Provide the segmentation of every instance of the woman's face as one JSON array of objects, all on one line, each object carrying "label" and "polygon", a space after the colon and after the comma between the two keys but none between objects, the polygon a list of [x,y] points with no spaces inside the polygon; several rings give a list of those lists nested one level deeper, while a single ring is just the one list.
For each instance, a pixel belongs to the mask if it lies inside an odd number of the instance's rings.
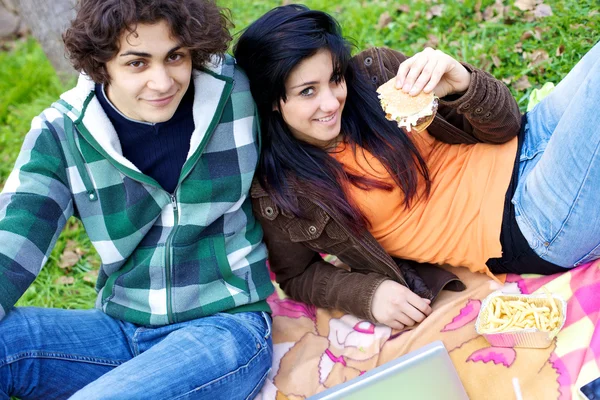
[{"label": "woman's face", "polygon": [[318,51],[315,55],[305,59],[292,70],[285,85],[287,101],[280,100],[279,108],[282,116],[295,138],[323,148],[328,147],[336,143],[336,138],[340,135],[341,123],[341,117],[347,94],[347,89],[343,77],[335,76],[333,70],[333,62],[331,54],[328,50],[323,49]]}]

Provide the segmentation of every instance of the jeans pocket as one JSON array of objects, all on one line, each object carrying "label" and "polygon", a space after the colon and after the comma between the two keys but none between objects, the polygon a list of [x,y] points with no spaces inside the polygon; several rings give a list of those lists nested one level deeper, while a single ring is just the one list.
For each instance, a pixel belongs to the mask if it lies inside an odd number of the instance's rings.
[{"label": "jeans pocket", "polygon": [[270,316],[265,312],[240,312],[242,313],[233,314],[232,317],[237,317],[247,330],[249,330],[262,344],[266,344],[266,343],[271,335],[272,329],[272,325],[270,320]]}]

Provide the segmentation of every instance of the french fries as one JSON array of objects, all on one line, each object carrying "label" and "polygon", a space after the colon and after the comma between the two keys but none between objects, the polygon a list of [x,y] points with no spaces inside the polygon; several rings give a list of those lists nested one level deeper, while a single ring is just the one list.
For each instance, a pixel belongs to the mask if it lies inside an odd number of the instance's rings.
[{"label": "french fries", "polygon": [[535,329],[542,332],[551,332],[559,328],[562,321],[560,309],[555,298],[544,288],[548,298],[531,298],[519,299],[518,296],[509,295],[493,297],[487,307],[487,318],[483,321],[479,328],[480,333],[487,334],[521,330],[526,329]]}]

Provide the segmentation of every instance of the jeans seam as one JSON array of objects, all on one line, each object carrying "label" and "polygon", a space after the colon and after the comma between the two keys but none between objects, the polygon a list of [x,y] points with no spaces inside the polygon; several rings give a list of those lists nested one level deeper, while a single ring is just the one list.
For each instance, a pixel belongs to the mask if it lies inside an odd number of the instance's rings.
[{"label": "jeans seam", "polygon": [[240,366],[234,370],[229,372],[202,385],[196,388],[178,396],[173,398],[173,400],[180,399],[190,394],[201,390],[222,380],[228,377],[237,373],[241,370],[245,369],[256,359],[264,352],[268,350],[268,346],[261,346],[261,349],[251,358],[250,358],[246,364]]},{"label": "jeans seam", "polygon": [[[255,333],[253,327],[248,325],[251,324],[242,318],[234,318],[234,315],[225,313],[221,314],[226,318],[234,319],[258,342],[262,346],[264,346],[268,340],[268,336],[259,333]],[[269,330],[269,325],[265,319],[265,317],[261,314],[260,318],[264,320],[265,324],[267,324],[267,333]]]},{"label": "jeans seam", "polygon": [[[596,253],[599,248],[600,250],[600,244],[596,246],[587,253],[582,257],[576,261],[574,265],[579,266],[579,265],[593,261],[597,259],[597,255]],[[595,258],[592,260],[586,260],[593,254]]]},{"label": "jeans seam", "polygon": [[[516,199],[513,203],[515,207],[519,211],[518,215],[522,218],[523,222],[526,223],[529,229],[536,237],[536,239],[543,243],[547,240],[541,236],[533,226],[525,214],[523,208],[522,208],[517,200]],[[536,253],[534,249],[532,247],[532,249]],[[531,248],[531,244],[529,244],[530,246]]]},{"label": "jeans seam", "polygon": [[257,383],[250,393],[246,398],[246,400],[252,399],[256,397],[256,393],[261,389],[265,382],[267,377],[271,370],[269,367],[265,373]]},{"label": "jeans seam", "polygon": [[132,354],[133,352],[134,357],[140,354],[141,354],[139,348],[139,337],[146,329],[142,327],[136,329],[134,334],[132,335],[131,340]]},{"label": "jeans seam", "polygon": [[268,340],[272,333],[272,322],[271,318],[267,313],[263,311],[262,314],[263,319],[264,319],[267,326],[267,329],[264,336],[265,340]]},{"label": "jeans seam", "polygon": [[[551,245],[559,238],[560,234],[564,231],[565,227],[569,222],[569,220],[581,196],[582,191],[586,181],[589,175],[592,163],[590,163],[586,171],[584,178],[582,179],[582,183],[578,189],[576,196],[570,207],[566,217],[562,224],[557,232],[549,242],[551,244],[547,247],[548,253]],[[600,144],[596,146],[596,147],[591,158],[592,160],[597,157],[599,148],[600,148]]]},{"label": "jeans seam", "polygon": [[126,360],[118,361],[93,357],[72,355],[63,353],[34,351],[20,353],[6,357],[0,365],[0,367],[5,366],[24,359],[35,358],[53,359],[69,361],[85,362],[100,365],[117,366],[127,361]]}]

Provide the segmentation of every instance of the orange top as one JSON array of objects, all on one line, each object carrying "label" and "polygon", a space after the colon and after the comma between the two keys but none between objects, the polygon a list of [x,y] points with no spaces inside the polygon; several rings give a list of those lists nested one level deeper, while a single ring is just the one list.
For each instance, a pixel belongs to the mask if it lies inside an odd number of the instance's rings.
[{"label": "orange top", "polygon": [[[347,195],[352,197],[371,225],[369,230],[386,251],[393,256],[416,261],[467,267],[472,271],[483,272],[493,277],[486,265],[487,259],[501,256],[500,235],[505,195],[510,181],[517,150],[517,137],[502,145],[481,144],[467,145],[452,145],[441,142],[434,138],[426,131],[410,134],[429,169],[432,190],[427,198],[424,194],[424,182],[422,178],[418,186],[418,195],[412,200],[410,210],[403,206],[403,195],[396,185],[391,192],[379,189],[363,190],[349,183],[346,189]],[[358,175],[366,175],[391,183],[392,179],[378,160],[365,150],[358,148],[355,159],[352,148],[341,143],[331,155],[341,162],[346,170]]]}]

